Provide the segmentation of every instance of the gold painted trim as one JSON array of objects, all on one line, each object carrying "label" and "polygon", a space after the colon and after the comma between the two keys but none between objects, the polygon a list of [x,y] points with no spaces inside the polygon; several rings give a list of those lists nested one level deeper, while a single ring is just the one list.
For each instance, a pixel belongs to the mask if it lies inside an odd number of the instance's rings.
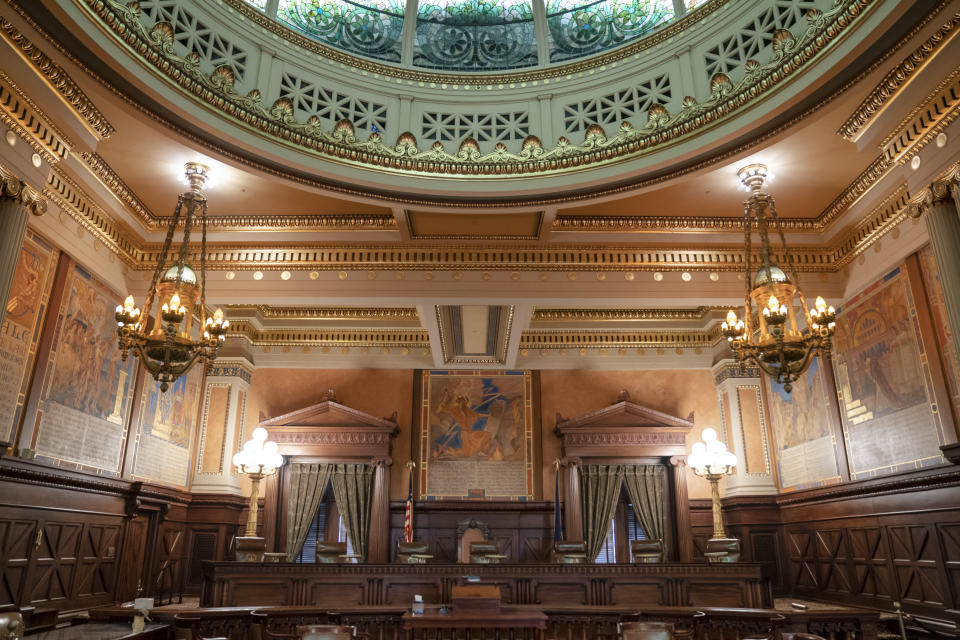
[{"label": "gold painted trim", "polygon": [[903,165],[913,157],[938,134],[954,122],[960,113],[960,67],[957,67],[936,86],[893,130],[882,143],[885,155],[893,163]]},{"label": "gold painted trim", "polygon": [[695,308],[659,309],[556,309],[536,308],[532,315],[531,322],[608,322],[654,320],[701,320],[707,317],[710,313],[725,311],[728,306],[700,306]]},{"label": "gold painted trim", "polygon": [[302,34],[257,10],[242,0],[221,0],[245,18],[285,40],[312,53],[360,72],[388,78],[397,78],[412,83],[419,83],[470,87],[511,83],[535,82],[582,73],[624,60],[670,40],[695,23],[708,18],[721,7],[731,0],[713,0],[690,11],[669,25],[626,45],[610,51],[573,62],[555,64],[533,70],[507,71],[496,73],[450,72],[436,72],[425,69],[412,69],[357,56],[321,43]]},{"label": "gold painted trim", "polygon": [[636,331],[566,330],[529,330],[522,333],[520,344],[521,349],[533,350],[584,349],[604,349],[612,347],[637,348],[712,348],[723,340],[718,322],[707,330],[678,332],[668,331]]},{"label": "gold painted trim", "polygon": [[492,152],[483,154],[473,146],[463,144],[454,156],[437,143],[428,150],[421,150],[410,133],[401,134],[394,146],[385,146],[378,132],[373,132],[365,142],[358,139],[350,122],[341,120],[330,133],[322,130],[316,117],[300,124],[294,117],[293,106],[289,99],[280,99],[268,108],[261,103],[261,94],[257,89],[244,96],[236,92],[231,68],[221,66],[210,74],[201,73],[197,59],[178,57],[173,50],[173,36],[168,24],[158,23],[148,32],[141,22],[136,4],[127,7],[111,1],[81,0],[95,17],[133,52],[186,91],[243,124],[260,130],[273,140],[314,153],[347,166],[374,167],[412,175],[455,176],[501,179],[506,176],[550,175],[617,163],[649,153],[704,127],[714,125],[796,73],[850,27],[875,0],[847,0],[826,12],[812,10],[807,13],[807,27],[798,38],[786,30],[777,32],[770,61],[764,64],[747,60],[744,77],[735,84],[723,73],[711,79],[710,96],[703,104],[688,96],[679,112],[671,116],[661,104],[651,108],[647,124],[638,129],[623,121],[618,133],[609,138],[600,127],[590,127],[583,143],[575,146],[562,136],[554,148],[547,151],[535,137],[528,138],[519,152],[513,154],[500,142]]},{"label": "gold painted trim", "polygon": [[259,305],[247,305],[229,304],[224,306],[228,316],[232,319],[245,314],[256,314],[267,320],[326,320],[331,321],[354,320],[418,321],[419,317],[416,307],[379,308],[365,307],[307,307]]},{"label": "gold painted trim", "polygon": [[245,340],[252,346],[258,347],[269,346],[311,346],[362,347],[367,346],[421,348],[430,348],[427,330],[369,329],[330,330],[304,329],[257,329],[247,320],[239,319],[231,322],[227,335],[227,339],[236,338]]},{"label": "gold painted trim", "polygon": [[[853,113],[836,132],[849,141],[857,141],[889,104],[900,92],[901,88],[933,58],[939,48],[950,42],[957,32],[957,27],[960,23],[960,12],[956,12],[933,34],[892,69],[879,81],[871,92],[858,106]],[[931,17],[939,12],[942,4],[937,10],[931,13]]]},{"label": "gold painted trim", "polygon": [[839,241],[836,247],[832,251],[833,262],[837,270],[845,266],[877,242],[892,229],[908,217],[910,197],[907,185],[903,183],[877,206],[852,227]]},{"label": "gold painted trim", "polygon": [[115,132],[114,128],[89,98],[70,77],[68,73],[32,43],[4,17],[0,16],[0,34],[24,60],[31,64],[48,85],[57,93],[78,116],[92,134],[99,140],[107,139]]},{"label": "gold painted trim", "polygon": [[23,140],[50,165],[54,164],[67,157],[73,144],[70,140],[46,115],[31,98],[24,93],[20,88],[7,74],[0,70],[0,120],[19,137]]}]

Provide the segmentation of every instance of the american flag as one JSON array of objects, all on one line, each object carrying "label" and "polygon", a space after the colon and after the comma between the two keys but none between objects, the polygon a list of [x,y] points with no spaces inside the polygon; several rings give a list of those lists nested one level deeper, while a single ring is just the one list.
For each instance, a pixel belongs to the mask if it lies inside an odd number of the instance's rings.
[{"label": "american flag", "polygon": [[411,468],[409,477],[408,496],[405,507],[404,522],[403,538],[405,542],[413,542],[413,505],[412,482],[412,470]]}]

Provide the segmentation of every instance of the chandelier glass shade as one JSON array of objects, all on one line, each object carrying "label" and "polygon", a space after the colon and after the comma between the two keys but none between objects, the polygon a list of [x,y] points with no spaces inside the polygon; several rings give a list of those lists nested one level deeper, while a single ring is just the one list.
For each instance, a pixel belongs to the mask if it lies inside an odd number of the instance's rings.
[{"label": "chandelier glass shade", "polygon": [[[829,357],[835,328],[836,312],[832,306],[828,307],[822,297],[817,297],[812,310],[808,305],[799,287],[773,197],[763,191],[764,182],[772,178],[765,165],[751,164],[738,171],[740,186],[750,193],[744,207],[745,273],[746,292],[743,319],[739,319],[735,310],[730,310],[721,328],[741,366],[753,363],[782,386],[787,393],[792,392],[792,385],[809,366],[814,355]],[[771,248],[769,235],[775,230],[781,242],[782,268]],[[760,240],[759,263],[754,271],[754,249],[751,239],[755,228]],[[795,302],[799,302],[805,327],[798,324]]]},{"label": "chandelier glass shade", "polygon": [[[123,304],[116,309],[118,345],[124,360],[131,351],[139,359],[165,392],[171,383],[184,374],[196,363],[207,363],[213,360],[224,340],[229,324],[219,307],[212,316],[207,316],[205,301],[206,223],[207,200],[202,191],[210,173],[208,167],[198,163],[186,163],[185,180],[190,189],[179,196],[158,260],[142,312],[136,305],[133,295],[128,295]],[[198,219],[201,230],[200,263],[200,277],[188,264],[191,231]],[[175,229],[183,223],[183,236],[176,254],[172,253]],[[194,309],[199,312],[199,327],[194,327]]]}]

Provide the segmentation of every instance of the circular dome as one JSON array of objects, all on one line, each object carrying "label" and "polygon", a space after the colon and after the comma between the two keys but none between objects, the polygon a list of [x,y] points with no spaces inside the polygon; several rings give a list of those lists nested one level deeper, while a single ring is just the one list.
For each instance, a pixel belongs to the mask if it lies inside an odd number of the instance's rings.
[{"label": "circular dome", "polygon": [[[443,71],[469,71],[482,72],[519,69],[565,62],[605,51],[647,34],[683,15],[706,0],[687,0],[679,5],[683,10],[678,14],[673,0],[547,0],[543,3],[526,0],[418,0],[416,15],[407,16],[405,0],[280,0],[275,9],[265,0],[245,0],[286,26],[327,45],[358,55],[396,64]],[[543,47],[538,39],[546,39]]]},{"label": "circular dome", "polygon": [[782,269],[775,265],[770,265],[769,270],[765,267],[760,267],[758,270],[753,282],[754,286],[759,286],[775,282],[784,282],[788,283],[791,281]]},{"label": "circular dome", "polygon": [[[184,265],[180,282],[191,285],[197,285],[197,277],[194,271],[188,265]],[[176,281],[179,265],[173,265],[165,272],[161,280],[162,281]]]}]

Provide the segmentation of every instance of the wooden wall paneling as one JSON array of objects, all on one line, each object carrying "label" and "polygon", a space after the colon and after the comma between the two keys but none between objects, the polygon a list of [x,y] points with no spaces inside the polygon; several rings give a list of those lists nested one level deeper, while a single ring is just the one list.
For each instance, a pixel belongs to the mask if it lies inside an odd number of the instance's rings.
[{"label": "wooden wall paneling", "polygon": [[898,588],[898,598],[906,604],[943,608],[947,607],[947,590],[939,570],[942,563],[936,537],[936,530],[932,523],[915,523],[903,522],[886,526],[891,552],[891,557]]},{"label": "wooden wall paneling", "polygon": [[130,601],[143,593],[144,586],[147,582],[144,567],[147,556],[147,548],[149,529],[149,517],[143,513],[127,519],[124,525],[121,555],[121,566],[123,570],[119,572],[116,588],[116,600],[120,602]]},{"label": "wooden wall paneling", "polygon": [[889,551],[889,544],[884,527],[865,524],[849,528],[851,555],[854,574],[854,592],[864,597],[892,603],[896,599],[894,588]]},{"label": "wooden wall paneling", "polygon": [[849,574],[849,559],[847,533],[846,528],[819,528],[815,533],[814,537],[816,546],[817,580],[822,592],[835,592],[841,594],[852,594],[852,580]]},{"label": "wooden wall paneling", "polygon": [[954,523],[938,524],[937,527],[943,551],[943,563],[951,596],[951,608],[960,611],[960,522]]},{"label": "wooden wall paneling", "polygon": [[21,596],[26,578],[28,565],[36,536],[38,520],[7,513],[0,521],[0,610],[18,605],[21,601]]}]

